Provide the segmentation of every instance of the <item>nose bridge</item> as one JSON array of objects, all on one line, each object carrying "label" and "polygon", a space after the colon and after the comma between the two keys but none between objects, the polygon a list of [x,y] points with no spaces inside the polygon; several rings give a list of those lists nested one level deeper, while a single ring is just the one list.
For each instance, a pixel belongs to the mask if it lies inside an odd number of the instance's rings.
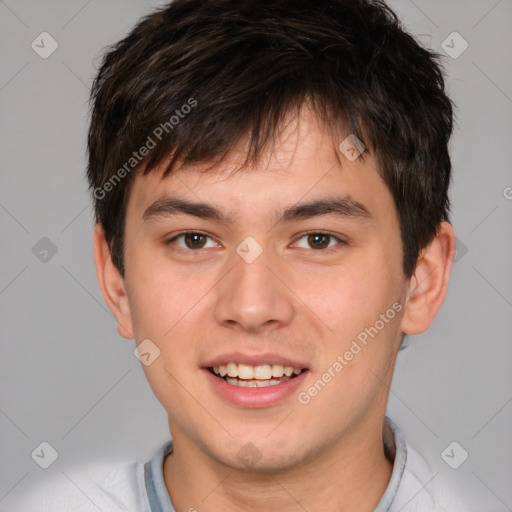
[{"label": "nose bridge", "polygon": [[215,309],[215,315],[218,322],[225,324],[236,324],[245,330],[257,331],[272,323],[281,324],[286,324],[290,322],[293,316],[293,306],[290,292],[277,276],[279,275],[278,262],[272,255],[270,250],[258,249],[250,239],[241,243],[230,259],[231,270],[226,277],[220,284]]}]

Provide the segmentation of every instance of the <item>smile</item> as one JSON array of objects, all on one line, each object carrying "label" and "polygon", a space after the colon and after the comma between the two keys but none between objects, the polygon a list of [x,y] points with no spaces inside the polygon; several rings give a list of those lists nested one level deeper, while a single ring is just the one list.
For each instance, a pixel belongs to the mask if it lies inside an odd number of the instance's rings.
[{"label": "smile", "polygon": [[245,387],[265,387],[278,385],[294,378],[302,373],[303,369],[286,366],[279,364],[262,364],[253,366],[245,364],[238,364],[234,362],[227,363],[208,368],[210,372],[232,386]]}]

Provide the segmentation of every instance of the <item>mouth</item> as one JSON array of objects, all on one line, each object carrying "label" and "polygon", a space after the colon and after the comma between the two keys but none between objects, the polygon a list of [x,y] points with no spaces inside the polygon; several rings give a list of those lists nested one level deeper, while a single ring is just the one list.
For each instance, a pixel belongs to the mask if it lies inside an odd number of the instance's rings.
[{"label": "mouth", "polygon": [[260,388],[279,385],[284,383],[297,377],[308,369],[290,366],[286,366],[277,363],[273,364],[263,364],[251,365],[233,362],[227,362],[227,363],[209,367],[207,369],[211,374],[232,386],[251,388]]}]

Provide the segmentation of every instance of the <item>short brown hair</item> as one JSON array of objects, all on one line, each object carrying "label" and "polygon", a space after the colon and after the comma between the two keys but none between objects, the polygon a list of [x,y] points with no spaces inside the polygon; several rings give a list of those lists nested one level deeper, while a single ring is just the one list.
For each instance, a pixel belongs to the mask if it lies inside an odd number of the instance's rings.
[{"label": "short brown hair", "polygon": [[452,103],[445,93],[439,55],[421,45],[403,29],[396,15],[382,0],[176,0],[142,19],[127,36],[108,50],[103,60],[91,92],[92,114],[88,139],[88,179],[93,196],[96,220],[103,225],[114,263],[124,277],[123,246],[127,199],[135,172],[142,169],[145,174],[170,157],[167,174],[176,166],[221,159],[245,136],[249,140],[246,163],[256,160],[276,137],[285,114],[311,100],[319,117],[338,143],[349,134],[355,134],[376,158],[382,176],[393,195],[401,227],[404,275],[412,276],[420,250],[432,240],[441,221],[448,220],[449,202],[447,194],[451,169],[447,145],[452,131]]}]

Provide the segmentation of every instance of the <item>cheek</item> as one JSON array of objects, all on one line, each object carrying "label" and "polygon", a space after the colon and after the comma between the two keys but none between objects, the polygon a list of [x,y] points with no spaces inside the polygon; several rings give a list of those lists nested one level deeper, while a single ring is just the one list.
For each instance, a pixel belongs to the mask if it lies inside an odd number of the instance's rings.
[{"label": "cheek", "polygon": [[141,256],[137,265],[132,266],[130,276],[130,288],[136,291],[129,296],[134,332],[137,342],[149,338],[160,350],[158,360],[153,364],[144,368],[150,384],[163,372],[163,378],[167,380],[171,377],[165,374],[165,370],[183,381],[184,376],[198,369],[194,360],[196,339],[205,339],[206,322],[198,320],[205,318],[208,303],[204,299],[211,287],[211,280],[199,278],[194,272],[183,272],[171,267],[167,261],[158,262],[154,259],[146,262]]},{"label": "cheek", "polygon": [[386,265],[372,265],[373,257],[367,263],[361,258],[357,263],[326,276],[321,294],[312,290],[309,296],[311,308],[328,328],[324,327],[325,337],[320,341],[323,345],[323,354],[318,361],[316,378],[309,388],[300,390],[312,400],[306,409],[314,416],[322,417],[328,410],[334,423],[341,425],[356,417],[364,415],[374,402],[385,401],[387,377],[394,363],[399,332],[401,306],[399,301],[396,266],[392,264]]},{"label": "cheek", "polygon": [[304,301],[326,326],[330,328],[332,335],[342,341],[354,337],[361,331],[372,325],[399,299],[400,284],[398,278],[397,265],[376,246],[375,249],[360,252],[342,265],[334,267],[329,271],[323,274],[321,279],[302,283],[300,293]]},{"label": "cheek", "polygon": [[322,340],[323,351],[317,370],[323,374],[319,379],[329,381],[327,392],[315,403],[319,407],[335,405],[340,411],[362,410],[385,389],[379,379],[384,379],[394,362],[399,332],[401,304],[399,298],[401,267],[383,248],[376,245],[360,253],[324,277],[321,290],[310,287],[306,302],[321,321],[325,335]]},{"label": "cheek", "polygon": [[181,411],[180,416],[192,415],[194,405],[190,400],[187,391],[197,395],[192,377],[198,370],[194,357],[196,353],[195,338],[204,339],[198,320],[198,315],[204,315],[202,299],[208,289],[197,286],[197,279],[155,269],[154,273],[141,276],[133,303],[135,321],[134,328],[138,341],[148,338],[157,346],[158,356],[149,366],[141,365],[147,380],[158,400],[167,411]]},{"label": "cheek", "polygon": [[130,270],[130,288],[135,291],[130,297],[130,306],[134,323],[134,329],[138,336],[145,338],[165,339],[172,335],[176,325],[191,312],[205,292],[200,280],[182,272],[173,271],[168,262],[162,261],[142,254],[132,259]]}]

